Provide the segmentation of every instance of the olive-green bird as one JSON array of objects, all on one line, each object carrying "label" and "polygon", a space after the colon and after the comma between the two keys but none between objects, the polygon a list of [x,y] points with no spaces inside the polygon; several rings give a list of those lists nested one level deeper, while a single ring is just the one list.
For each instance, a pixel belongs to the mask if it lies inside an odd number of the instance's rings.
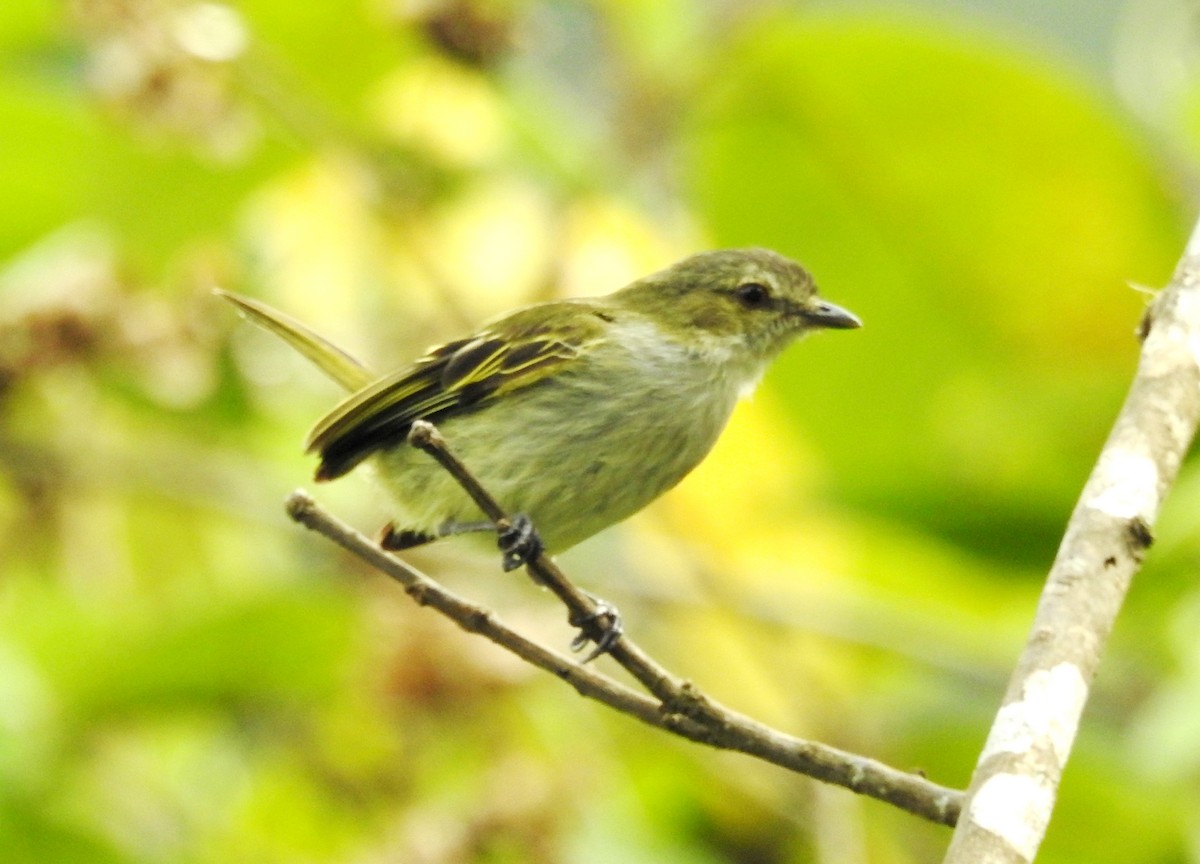
[{"label": "olive-green bird", "polygon": [[769,250],[756,248],[702,252],[605,296],[537,303],[495,319],[471,335],[434,348],[409,365],[378,379],[350,356],[300,324],[256,301],[219,291],[257,323],[284,339],[352,393],[315,424],[306,447],[319,458],[316,479],[334,480],[368,459],[399,509],[385,541],[392,549],[413,546],[443,537],[493,528],[456,482],[434,459],[405,442],[412,423],[420,418],[436,424],[455,453],[508,512],[526,515],[549,552],[560,552],[641,509],[676,484],[705,457],[724,428],[738,399],[750,393],[771,361],[792,341],[815,329],[853,329],[862,325],[855,315],[819,297],[809,272],[793,261]]}]

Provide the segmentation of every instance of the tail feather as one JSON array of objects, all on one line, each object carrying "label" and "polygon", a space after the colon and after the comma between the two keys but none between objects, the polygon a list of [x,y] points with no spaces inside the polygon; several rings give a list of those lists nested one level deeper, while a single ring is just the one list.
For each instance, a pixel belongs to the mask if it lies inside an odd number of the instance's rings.
[{"label": "tail feather", "polygon": [[329,377],[348,391],[353,392],[364,387],[378,376],[356,359],[297,321],[261,302],[220,289],[215,288],[212,292],[236,306],[243,315],[259,326],[279,336]]}]

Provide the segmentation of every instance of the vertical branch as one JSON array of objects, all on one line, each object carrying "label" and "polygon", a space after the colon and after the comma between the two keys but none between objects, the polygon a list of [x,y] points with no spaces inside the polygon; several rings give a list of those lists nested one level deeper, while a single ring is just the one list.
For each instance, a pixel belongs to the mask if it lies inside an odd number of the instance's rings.
[{"label": "vertical branch", "polygon": [[1200,422],[1200,226],[1198,222],[1171,283],[1153,300],[1139,331],[1143,344],[1138,370],[1125,403],[1071,517],[1041,597],[1029,639],[1011,679],[968,790],[968,798],[945,860],[949,864],[1032,861],[1045,835],[1062,774],[1097,667],[1127,589],[1153,539],[1152,526]]}]

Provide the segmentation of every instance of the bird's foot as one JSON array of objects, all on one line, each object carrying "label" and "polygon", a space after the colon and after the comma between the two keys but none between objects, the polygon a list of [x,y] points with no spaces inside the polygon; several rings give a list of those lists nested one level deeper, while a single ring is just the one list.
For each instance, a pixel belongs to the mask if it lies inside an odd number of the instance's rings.
[{"label": "bird's foot", "polygon": [[544,546],[529,517],[518,514],[512,518],[509,526],[498,533],[498,546],[503,554],[502,567],[505,572],[512,571],[537,558],[544,550]]},{"label": "bird's foot", "polygon": [[571,650],[577,652],[581,650],[590,642],[595,642],[595,646],[581,662],[587,664],[601,655],[609,652],[623,634],[624,630],[623,622],[616,607],[610,603],[588,593],[597,608],[585,617],[573,619],[569,622],[572,626],[578,627],[580,631],[571,643]]}]

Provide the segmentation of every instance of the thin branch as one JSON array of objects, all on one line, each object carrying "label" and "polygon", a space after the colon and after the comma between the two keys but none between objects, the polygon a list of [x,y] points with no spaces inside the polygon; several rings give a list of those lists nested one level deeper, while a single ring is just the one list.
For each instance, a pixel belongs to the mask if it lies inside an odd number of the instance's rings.
[{"label": "thin branch", "polygon": [[385,551],[369,539],[323,509],[305,492],[297,489],[286,500],[286,510],[293,520],[328,538],[372,567],[399,583],[418,605],[430,607],[458,624],[466,631],[484,636],[524,660],[571,684],[582,695],[596,699],[648,723],[659,725],[659,703],[552,650],[545,648],[521,635],[504,624],[490,611],[455,594],[403,560]]},{"label": "thin branch", "polygon": [[[940,824],[953,825],[960,810],[962,793],[860,756],[782,733],[714,702],[690,684],[665,672],[624,636],[614,647],[613,658],[636,669],[652,683],[656,698],[645,696],[601,673],[527,639],[501,622],[492,612],[453,593],[324,511],[307,494],[297,491],[288,498],[287,511],[294,520],[328,538],[400,584],[417,603],[435,609],[468,631],[484,636],[524,660],[569,683],[578,693],[661,729],[708,746],[745,753],[781,767],[873,797]],[[661,689],[669,698],[657,695]]]},{"label": "thin branch", "polygon": [[[433,424],[426,421],[416,421],[409,433],[409,443],[431,455],[457,481],[500,532],[511,526],[510,517],[452,450]],[[605,622],[596,614],[604,608],[592,596],[575,586],[548,555],[540,553],[525,563],[534,580],[550,589],[568,609],[568,620],[572,625],[590,628],[593,642],[603,638]],[[668,705],[684,698],[685,682],[676,678],[630,641],[622,637],[606,651],[651,693]]]},{"label": "thin branch", "polygon": [[1176,476],[1200,422],[1200,222],[1169,286],[1154,299],[1138,331],[1143,343],[1138,370],[1126,400],[1073,513],[1044,588],[1028,642],[1014,672],[968,791],[968,802],[945,859],[948,864],[1032,861],[1044,837],[1062,774],[1096,670],[1127,589],[1153,539],[1152,528],[1161,505]]}]

